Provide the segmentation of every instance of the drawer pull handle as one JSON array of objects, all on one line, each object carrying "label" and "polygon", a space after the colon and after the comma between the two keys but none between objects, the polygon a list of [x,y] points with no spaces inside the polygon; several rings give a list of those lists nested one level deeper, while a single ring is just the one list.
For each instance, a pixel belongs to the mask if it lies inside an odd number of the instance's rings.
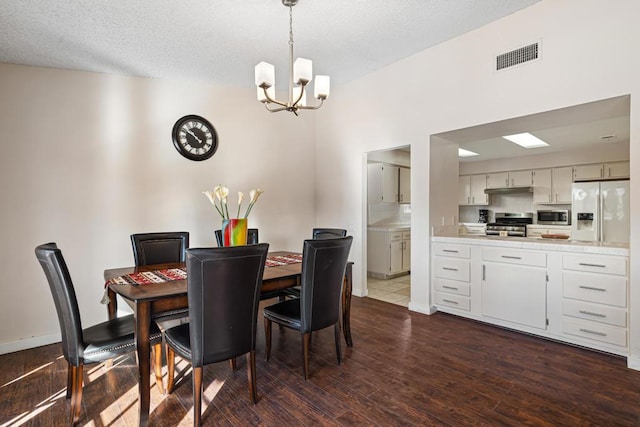
[{"label": "drawer pull handle", "polygon": [[606,292],[606,289],[593,287],[589,286],[580,285],[579,288],[589,290],[597,291],[602,292]]},{"label": "drawer pull handle", "polygon": [[457,304],[455,305],[460,304],[456,301],[446,299],[444,299],[441,301],[452,304]]},{"label": "drawer pull handle", "polygon": [[606,265],[597,264],[587,263],[579,263],[580,266],[592,267],[605,268],[606,268]]},{"label": "drawer pull handle", "polygon": [[594,331],[582,328],[580,328],[579,331],[590,334],[606,337],[607,335],[606,333],[598,332],[599,331]]},{"label": "drawer pull handle", "polygon": [[457,250],[443,249],[443,252],[454,253],[458,253],[459,251]]},{"label": "drawer pull handle", "polygon": [[604,318],[606,317],[606,315],[583,310],[579,310],[579,313],[583,314],[597,317]]},{"label": "drawer pull handle", "polygon": [[515,256],[509,256],[503,255],[500,257],[508,259],[516,259],[520,260],[523,258]]},{"label": "drawer pull handle", "polygon": [[458,290],[458,288],[452,286],[448,286],[444,285],[441,287],[445,289]]},{"label": "drawer pull handle", "polygon": [[458,271],[458,269],[457,268],[443,267],[442,266],[443,270],[454,271]]}]

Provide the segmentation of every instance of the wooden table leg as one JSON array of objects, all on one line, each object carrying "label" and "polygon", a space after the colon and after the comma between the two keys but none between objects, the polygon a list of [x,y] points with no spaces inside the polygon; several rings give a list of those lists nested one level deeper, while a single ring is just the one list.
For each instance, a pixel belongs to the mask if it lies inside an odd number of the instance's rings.
[{"label": "wooden table leg", "polygon": [[135,331],[137,358],[139,373],[138,379],[139,385],[139,426],[148,426],[150,402],[150,354],[149,331],[151,319],[150,312],[150,302],[137,302],[134,313],[136,329]]},{"label": "wooden table leg", "polygon": [[353,343],[351,334],[350,323],[350,310],[352,291],[352,265],[350,262],[346,267],[342,298],[342,313],[343,333],[348,347],[353,347]]},{"label": "wooden table leg", "polygon": [[109,287],[107,287],[107,293],[109,301],[107,307],[109,320],[112,320],[116,318],[117,314],[117,304],[116,293]]}]

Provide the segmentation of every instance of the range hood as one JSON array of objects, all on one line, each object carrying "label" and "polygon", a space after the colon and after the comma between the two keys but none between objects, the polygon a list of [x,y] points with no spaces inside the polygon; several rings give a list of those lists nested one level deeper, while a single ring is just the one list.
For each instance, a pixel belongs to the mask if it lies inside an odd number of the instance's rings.
[{"label": "range hood", "polygon": [[533,187],[529,186],[522,187],[514,187],[492,188],[488,188],[484,190],[485,194],[492,195],[510,194],[521,193],[533,193]]}]

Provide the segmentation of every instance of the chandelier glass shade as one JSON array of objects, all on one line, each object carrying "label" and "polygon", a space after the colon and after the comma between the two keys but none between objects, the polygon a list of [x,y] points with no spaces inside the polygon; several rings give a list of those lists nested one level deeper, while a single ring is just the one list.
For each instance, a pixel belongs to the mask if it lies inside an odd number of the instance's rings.
[{"label": "chandelier glass shade", "polygon": [[264,104],[267,110],[271,112],[289,111],[298,116],[298,110],[303,109],[315,110],[320,108],[328,97],[330,92],[330,76],[316,75],[314,86],[314,97],[320,101],[318,105],[308,106],[306,100],[307,85],[313,81],[312,61],[304,58],[297,58],[294,62],[293,54],[292,7],[297,4],[298,0],[282,0],[283,5],[289,8],[289,85],[288,98],[286,102],[277,100],[275,92],[275,68],[272,64],[265,62],[258,63],[255,67],[255,82],[257,89],[257,99]]}]

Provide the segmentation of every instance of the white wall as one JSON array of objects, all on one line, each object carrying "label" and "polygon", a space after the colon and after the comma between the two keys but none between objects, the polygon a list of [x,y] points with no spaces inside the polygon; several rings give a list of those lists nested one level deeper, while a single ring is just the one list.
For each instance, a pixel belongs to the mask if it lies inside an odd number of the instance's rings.
[{"label": "white wall", "polygon": [[[640,153],[635,142],[640,135],[640,57],[632,54],[640,47],[640,29],[636,22],[640,12],[640,2],[633,0],[618,0],[615,5],[599,0],[546,0],[467,34],[405,59],[355,81],[333,93],[330,105],[318,114],[317,166],[318,182],[318,216],[327,219],[336,218],[362,229],[364,215],[362,206],[363,186],[362,153],[411,143],[412,189],[412,271],[411,309],[425,311],[432,305],[429,290],[429,225],[439,225],[441,218],[433,218],[430,207],[436,199],[450,210],[450,215],[457,215],[457,191],[441,195],[435,180],[457,180],[457,167],[436,176],[430,172],[432,151],[429,147],[429,135],[624,95],[631,94],[631,140],[630,153],[632,186],[631,207],[631,259],[640,259],[640,203],[633,179],[640,169]],[[498,73],[493,72],[496,54],[542,40],[542,59]],[[640,361],[640,264],[631,261],[631,365]],[[356,264],[355,287],[362,286],[365,270],[361,269],[366,240],[355,240],[351,255]],[[336,187],[341,189],[340,198],[344,205],[340,209],[327,197]],[[339,156],[339,162],[329,162],[335,156]],[[415,191],[421,188],[431,191]]]},{"label": "white wall", "polygon": [[[60,329],[45,277],[33,254],[36,245],[55,240],[64,253],[75,285],[84,326],[106,320],[106,308],[99,304],[103,289],[103,269],[134,264],[129,237],[130,233],[189,230],[192,246],[215,246],[213,230],[220,227],[220,218],[201,192],[223,182],[234,192],[260,187],[266,191],[249,216],[250,227],[259,227],[261,241],[270,242],[273,250],[301,250],[302,239],[308,238],[315,219],[315,114],[270,114],[255,99],[255,91],[215,87],[210,85],[0,64],[0,125],[3,155],[0,160],[0,225],[5,244],[0,247],[0,354],[57,340]],[[216,127],[220,143],[217,153],[208,161],[194,162],[181,157],[172,145],[171,131],[176,119],[188,114],[201,114]]]}]

